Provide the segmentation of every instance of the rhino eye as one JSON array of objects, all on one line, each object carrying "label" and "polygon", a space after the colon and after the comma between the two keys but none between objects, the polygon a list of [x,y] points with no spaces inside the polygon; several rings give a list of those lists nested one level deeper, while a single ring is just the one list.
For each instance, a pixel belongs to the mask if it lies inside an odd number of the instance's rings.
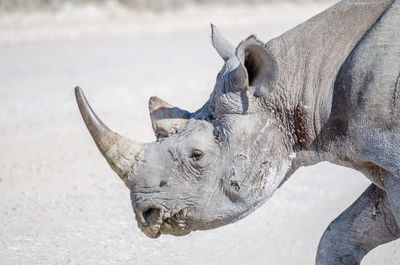
[{"label": "rhino eye", "polygon": [[196,150],[194,151],[193,151],[190,157],[193,161],[198,161],[203,157],[203,153],[201,151],[197,150]]}]

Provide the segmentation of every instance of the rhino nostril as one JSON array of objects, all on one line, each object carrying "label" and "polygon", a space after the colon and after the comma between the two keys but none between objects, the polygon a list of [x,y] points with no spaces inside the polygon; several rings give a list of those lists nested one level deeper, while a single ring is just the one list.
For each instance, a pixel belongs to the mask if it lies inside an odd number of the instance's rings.
[{"label": "rhino nostril", "polygon": [[153,208],[151,208],[147,210],[142,213],[144,220],[148,221],[147,220],[151,214],[155,212],[157,210]]},{"label": "rhino nostril", "polygon": [[148,209],[142,213],[142,216],[147,225],[150,226],[155,225],[159,220],[161,216],[161,212],[160,209],[154,208],[150,208]]},{"label": "rhino nostril", "polygon": [[159,187],[163,187],[163,186],[167,185],[167,181],[161,181],[159,185]]}]

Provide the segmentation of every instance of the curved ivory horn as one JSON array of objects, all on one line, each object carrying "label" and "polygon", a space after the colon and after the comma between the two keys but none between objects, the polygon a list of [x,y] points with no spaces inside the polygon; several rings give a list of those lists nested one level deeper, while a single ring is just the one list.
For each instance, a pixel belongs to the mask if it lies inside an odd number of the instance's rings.
[{"label": "curved ivory horn", "polygon": [[164,101],[154,96],[149,99],[149,109],[153,130],[157,138],[160,137],[167,137],[176,133],[182,129],[186,124],[191,115],[188,111],[175,107]]},{"label": "curved ivory horn", "polygon": [[105,158],[111,167],[125,183],[129,188],[131,183],[128,177],[129,174],[136,163],[140,158],[142,152],[145,148],[146,144],[127,139],[112,131],[99,119],[92,109],[87,101],[83,92],[80,87],[75,87],[75,94],[77,102],[84,121],[98,148]]}]

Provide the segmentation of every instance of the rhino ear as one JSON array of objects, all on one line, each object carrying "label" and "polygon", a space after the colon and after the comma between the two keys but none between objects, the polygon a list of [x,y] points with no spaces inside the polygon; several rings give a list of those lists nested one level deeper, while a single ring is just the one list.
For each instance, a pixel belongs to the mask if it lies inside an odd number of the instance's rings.
[{"label": "rhino ear", "polygon": [[231,58],[235,56],[235,47],[227,40],[223,37],[215,25],[211,24],[211,37],[212,43],[214,47],[222,58],[226,61]]},{"label": "rhino ear", "polygon": [[271,93],[276,86],[279,76],[279,67],[274,57],[269,50],[265,47],[263,43],[257,39],[254,35],[252,35],[244,41],[240,43],[236,51],[236,55],[244,66],[247,72],[248,86],[249,91],[256,97],[263,97]]},{"label": "rhino ear", "polygon": [[154,133],[157,138],[167,137],[171,135],[176,133],[185,126],[187,122],[191,115],[189,112],[173,106],[157,97],[151,97],[149,100],[149,108],[150,116]]}]

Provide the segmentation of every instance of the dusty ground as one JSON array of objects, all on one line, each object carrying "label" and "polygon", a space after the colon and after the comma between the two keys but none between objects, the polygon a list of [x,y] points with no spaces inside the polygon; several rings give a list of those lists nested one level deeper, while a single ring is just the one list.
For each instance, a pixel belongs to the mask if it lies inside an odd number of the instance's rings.
[{"label": "dusty ground", "polygon": [[[266,41],[326,8],[325,4],[289,4],[228,8],[223,7],[191,8],[182,11],[159,14],[126,12],[117,8],[106,10],[89,9],[68,11],[58,14],[38,14],[25,17],[20,14],[0,16],[0,264],[264,264],[313,264],[315,254],[319,239],[329,222],[357,198],[370,183],[357,172],[325,163],[299,170],[267,203],[250,216],[239,222],[216,230],[196,232],[184,237],[162,236],[156,240],[145,237],[137,228],[131,209],[128,190],[107,165],[95,147],[80,117],[73,95],[73,87],[80,84],[96,111],[110,127],[124,135],[147,141],[153,140],[147,109],[148,98],[153,95],[192,111],[201,106],[211,92],[216,74],[222,62],[210,45],[209,21],[217,24],[227,37],[236,43],[253,32]],[[397,264],[400,259],[400,241],[377,248],[364,260],[363,264]]]}]

